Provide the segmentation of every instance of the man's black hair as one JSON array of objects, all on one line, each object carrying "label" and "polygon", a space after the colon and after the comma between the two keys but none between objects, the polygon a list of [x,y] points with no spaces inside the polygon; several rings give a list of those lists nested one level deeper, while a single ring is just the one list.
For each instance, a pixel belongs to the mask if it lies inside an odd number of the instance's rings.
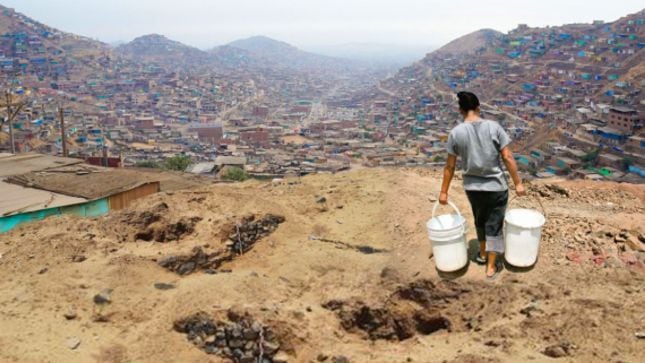
[{"label": "man's black hair", "polygon": [[470,92],[464,91],[460,91],[457,95],[459,101],[458,101],[460,109],[464,112],[475,111],[480,105],[479,100],[475,94]]}]

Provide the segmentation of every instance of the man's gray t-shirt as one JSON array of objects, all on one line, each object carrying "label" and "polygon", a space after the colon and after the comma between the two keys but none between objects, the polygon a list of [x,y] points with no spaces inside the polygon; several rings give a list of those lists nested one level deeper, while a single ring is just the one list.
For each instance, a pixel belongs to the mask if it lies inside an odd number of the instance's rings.
[{"label": "man's gray t-shirt", "polygon": [[483,119],[475,122],[465,122],[452,129],[449,135],[447,143],[447,153],[461,157],[463,173],[464,189],[474,191],[504,191],[508,189],[508,184],[501,166],[500,151],[510,143],[510,138],[501,126],[497,122]]}]

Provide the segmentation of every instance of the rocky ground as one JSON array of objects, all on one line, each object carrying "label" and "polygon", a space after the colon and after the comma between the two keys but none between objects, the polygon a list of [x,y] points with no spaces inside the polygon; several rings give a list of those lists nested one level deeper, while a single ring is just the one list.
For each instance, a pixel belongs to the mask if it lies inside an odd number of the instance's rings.
[{"label": "rocky ground", "polygon": [[[535,198],[540,197],[547,218],[538,263],[531,269],[506,268],[496,281],[486,281],[483,268],[472,263],[457,275],[437,272],[425,228],[440,181],[439,170],[370,169],[331,175],[318,175],[276,183],[255,181],[164,192],[138,201],[131,208],[92,220],[65,216],[27,225],[0,236],[0,361],[5,362],[336,362],[578,362],[640,362],[645,350],[645,266],[644,215],[645,186],[550,180],[530,185],[530,197],[512,200],[511,207],[541,208]],[[450,196],[469,219],[469,240],[475,235],[464,191],[456,181]]]}]

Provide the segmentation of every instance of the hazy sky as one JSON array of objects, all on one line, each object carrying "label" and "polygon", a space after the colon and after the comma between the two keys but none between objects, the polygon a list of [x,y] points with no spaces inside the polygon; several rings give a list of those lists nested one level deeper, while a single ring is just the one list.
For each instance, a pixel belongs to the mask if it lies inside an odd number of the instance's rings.
[{"label": "hazy sky", "polygon": [[643,0],[224,0],[0,0],[1,4],[10,7],[53,27],[108,42],[128,41],[137,36],[152,33],[164,34],[170,38],[201,48],[208,48],[240,38],[260,34],[283,40],[304,48],[325,45],[359,42],[370,43],[392,43],[429,46],[441,45],[461,35],[483,28],[491,28],[506,32],[522,22],[533,26],[556,25],[578,22],[590,22],[595,19],[610,21],[643,8]]}]

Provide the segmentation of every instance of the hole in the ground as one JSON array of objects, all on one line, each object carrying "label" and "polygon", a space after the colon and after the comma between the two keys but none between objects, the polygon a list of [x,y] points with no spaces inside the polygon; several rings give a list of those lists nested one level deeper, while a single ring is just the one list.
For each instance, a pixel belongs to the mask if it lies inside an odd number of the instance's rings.
[{"label": "hole in the ground", "polygon": [[175,331],[186,334],[187,339],[197,347],[207,353],[230,359],[238,363],[253,363],[257,362],[270,363],[283,360],[277,358],[282,347],[278,336],[271,326],[266,325],[247,314],[239,315],[230,311],[226,321],[216,320],[205,313],[201,312],[176,321],[173,326]]},{"label": "hole in the ground", "polygon": [[458,298],[460,294],[470,291],[455,284],[443,283],[436,284],[429,280],[417,280],[396,290],[390,297],[381,302],[370,304],[358,299],[352,299],[345,301],[333,300],[323,304],[324,308],[334,311],[339,319],[342,326],[346,331],[365,334],[369,340],[406,340],[417,334],[427,335],[442,330],[452,331],[453,323],[444,315],[444,308],[449,302]]},{"label": "hole in the ground", "polygon": [[169,214],[170,209],[166,203],[161,202],[149,209],[138,213],[133,211],[123,213],[123,222],[130,226],[135,227],[132,235],[134,240],[162,242],[176,241],[185,236],[193,233],[196,225],[203,218],[196,216],[189,217],[185,216],[178,219],[172,218]]},{"label": "hole in the ground", "polygon": [[344,330],[355,333],[362,332],[371,340],[379,340],[379,339],[400,341],[408,339],[418,333],[428,335],[440,330],[449,330],[451,326],[450,321],[438,312],[430,312],[415,304],[408,302],[396,302],[385,305],[378,305],[372,306],[360,300],[342,302],[336,301],[325,303],[323,307],[335,311]]},{"label": "hole in the ground", "polygon": [[206,252],[200,247],[195,247],[190,254],[182,255],[169,256],[158,262],[160,266],[168,269],[180,275],[187,275],[198,270],[202,270],[213,273],[224,263],[230,261],[252,249],[258,240],[271,234],[279,225],[285,221],[285,217],[269,214],[257,220],[255,216],[249,216],[244,218],[238,223],[224,231],[228,237],[228,241],[224,247],[214,252]]}]

